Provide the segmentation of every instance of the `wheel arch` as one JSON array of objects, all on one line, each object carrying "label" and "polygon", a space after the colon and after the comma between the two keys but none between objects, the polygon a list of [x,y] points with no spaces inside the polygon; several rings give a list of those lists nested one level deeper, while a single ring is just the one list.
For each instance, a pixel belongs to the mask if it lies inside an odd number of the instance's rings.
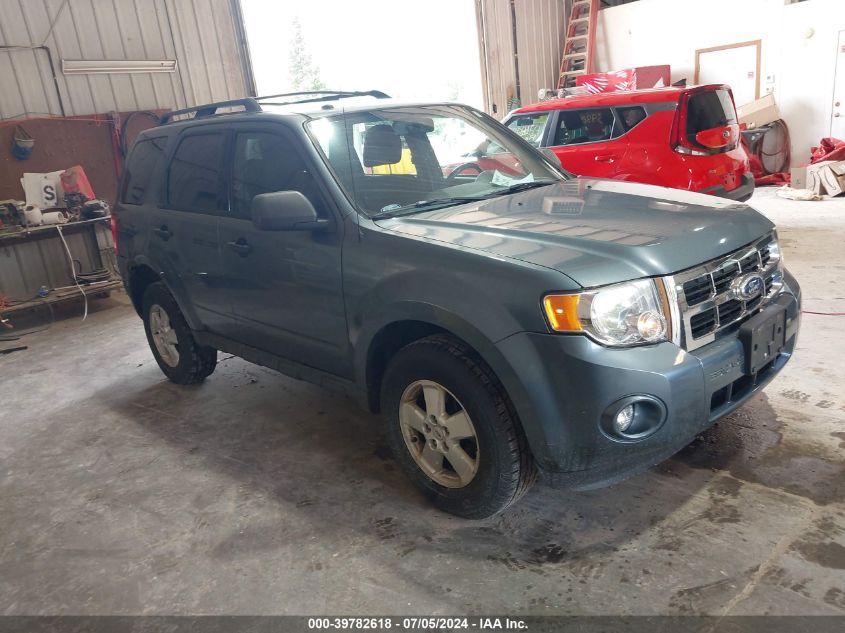
[{"label": "wheel arch", "polygon": [[143,300],[143,296],[147,287],[151,284],[161,280],[160,275],[155,272],[152,267],[146,264],[139,264],[129,269],[129,273],[127,283],[127,290],[137,315],[142,316]]},{"label": "wheel arch", "polygon": [[405,305],[404,314],[395,314],[360,334],[355,366],[356,379],[365,389],[367,403],[371,411],[378,413],[380,409],[380,392],[385,370],[391,359],[402,348],[415,341],[437,334],[443,334],[455,338],[477,356],[490,370],[503,387],[509,400],[519,415],[520,409],[516,404],[519,400],[524,402],[522,385],[516,378],[514,370],[492,341],[479,329],[462,318],[431,305],[426,305],[423,315]]},{"label": "wheel arch", "polygon": [[126,288],[136,311],[143,319],[143,297],[147,287],[151,284],[157,282],[163,283],[170,293],[189,326],[193,330],[198,330],[200,322],[192,306],[182,301],[178,288],[174,288],[165,275],[157,272],[155,268],[146,260],[142,260],[129,267],[127,273]]}]

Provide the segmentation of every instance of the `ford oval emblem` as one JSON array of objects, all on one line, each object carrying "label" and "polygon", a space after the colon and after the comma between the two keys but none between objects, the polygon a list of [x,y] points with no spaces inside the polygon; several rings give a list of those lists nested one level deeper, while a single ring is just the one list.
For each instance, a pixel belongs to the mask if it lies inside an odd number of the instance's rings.
[{"label": "ford oval emblem", "polygon": [[753,299],[762,294],[765,288],[765,282],[763,277],[758,273],[750,273],[741,276],[734,280],[731,286],[732,293],[734,297],[743,301],[748,301]]}]

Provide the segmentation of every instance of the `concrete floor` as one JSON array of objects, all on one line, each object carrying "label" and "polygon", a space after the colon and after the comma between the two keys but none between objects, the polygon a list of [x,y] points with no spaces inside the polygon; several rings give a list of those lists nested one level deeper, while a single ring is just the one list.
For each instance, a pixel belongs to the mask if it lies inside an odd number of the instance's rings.
[{"label": "concrete floor", "polygon": [[[73,312],[46,332],[26,337],[29,350],[0,357],[0,614],[643,614],[845,614],[845,317],[806,315],[796,357],[769,389],[663,465],[615,487],[586,493],[569,493],[537,487],[513,509],[491,520],[470,523],[430,509],[390,462],[377,420],[345,399],[234,358],[225,358],[207,383],[191,389],[167,383],[148,351],[141,325],[122,295],[97,302],[85,323]],[[807,310],[845,312],[845,200],[805,203],[780,200],[764,189],[751,201],[780,225],[787,264],[803,285]]]}]

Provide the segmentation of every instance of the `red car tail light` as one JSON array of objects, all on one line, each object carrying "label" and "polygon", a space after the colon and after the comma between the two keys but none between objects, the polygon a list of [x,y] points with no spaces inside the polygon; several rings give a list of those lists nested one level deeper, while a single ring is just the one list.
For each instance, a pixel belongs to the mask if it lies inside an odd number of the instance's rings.
[{"label": "red car tail light", "polygon": [[[684,92],[680,97],[671,133],[671,145],[673,150],[683,154],[703,156],[726,152],[737,148],[739,140],[739,128],[732,94],[728,86],[702,86]],[[694,116],[690,114],[692,99],[697,99]]]},{"label": "red car tail light", "polygon": [[733,124],[699,131],[695,136],[697,142],[701,145],[708,148],[713,149],[734,148],[739,137],[739,125]]}]

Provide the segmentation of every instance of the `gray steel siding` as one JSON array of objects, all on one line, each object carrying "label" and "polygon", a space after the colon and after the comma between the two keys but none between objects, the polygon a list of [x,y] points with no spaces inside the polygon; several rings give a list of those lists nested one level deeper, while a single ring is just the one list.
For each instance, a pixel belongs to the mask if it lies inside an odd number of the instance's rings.
[{"label": "gray steel siding", "polygon": [[[486,111],[501,119],[508,112],[508,100],[516,94],[516,69],[518,63],[519,83],[519,93],[521,105],[536,103],[539,89],[556,87],[567,17],[565,0],[514,0],[514,21],[511,15],[510,0],[476,0],[476,7],[482,63],[483,85]],[[514,48],[513,27],[515,23],[516,29],[516,52]],[[496,114],[491,110],[494,104],[497,108]]]},{"label": "gray steel siding", "polygon": [[[67,116],[117,111],[177,108],[208,102],[243,97],[247,92],[242,55],[238,42],[231,3],[237,0],[0,0],[0,47],[20,47],[0,49],[0,76],[3,86],[0,96],[0,119],[26,115],[61,115],[59,95]],[[61,75],[61,58],[92,60],[144,60],[177,59],[177,70],[173,73],[156,73],[89,75]],[[47,53],[41,46],[46,46],[52,55],[56,76],[54,82]]]},{"label": "gray steel siding", "polygon": [[556,88],[564,41],[566,16],[563,0],[519,0],[515,2],[521,103],[525,105],[537,102],[539,89]]}]

